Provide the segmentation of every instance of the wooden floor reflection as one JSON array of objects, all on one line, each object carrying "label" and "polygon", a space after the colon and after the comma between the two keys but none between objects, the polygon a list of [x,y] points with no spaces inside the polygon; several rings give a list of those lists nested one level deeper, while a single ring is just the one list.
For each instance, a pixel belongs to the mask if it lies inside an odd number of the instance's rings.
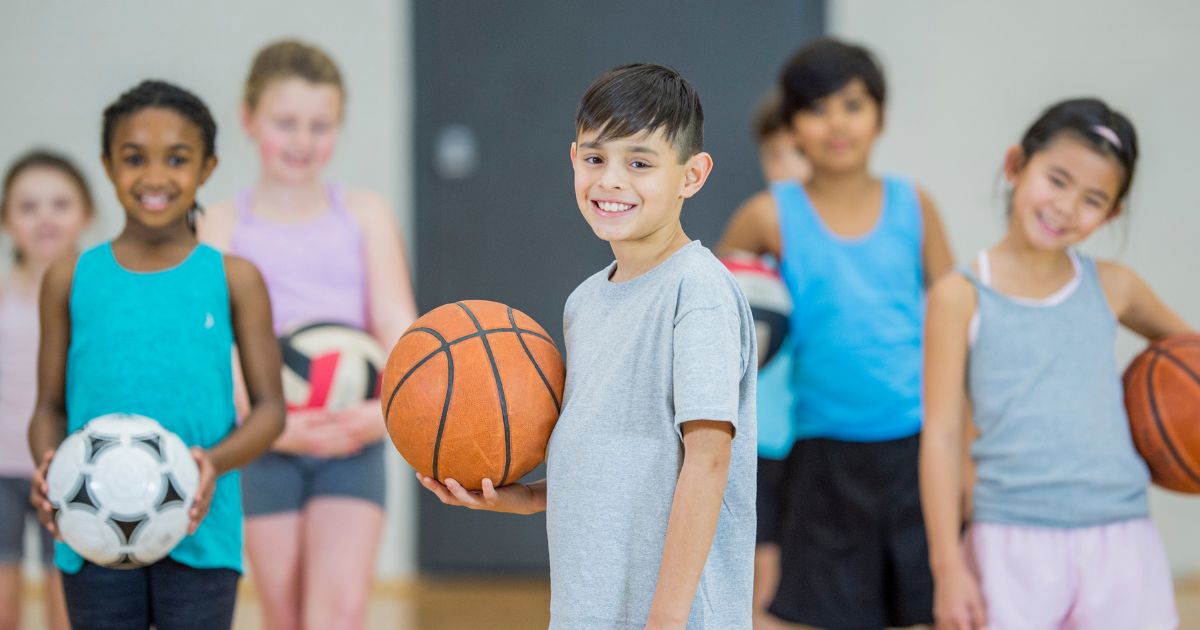
[{"label": "wooden floor reflection", "polygon": [[[377,584],[373,594],[367,622],[367,630],[540,630],[548,626],[549,582],[543,579],[459,579],[425,578],[418,580]],[[1200,630],[1200,577],[1180,581],[1177,590],[1181,630]],[[234,630],[256,630],[262,627],[257,598],[250,585],[244,581],[234,622]],[[43,627],[40,606],[40,586],[35,584],[27,589],[24,604],[27,613],[23,630],[39,630]]]}]

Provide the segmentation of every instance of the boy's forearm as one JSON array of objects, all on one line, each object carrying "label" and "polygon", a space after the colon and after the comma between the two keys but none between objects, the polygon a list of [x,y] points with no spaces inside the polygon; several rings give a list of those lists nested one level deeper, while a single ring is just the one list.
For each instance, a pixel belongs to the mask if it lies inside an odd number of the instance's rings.
[{"label": "boy's forearm", "polygon": [[523,513],[528,515],[546,511],[547,501],[547,491],[546,480],[544,479],[524,485],[529,492],[529,510]]},{"label": "boy's forearm", "polygon": [[650,622],[682,625],[686,622],[706,560],[713,542],[728,475],[729,463],[728,442],[724,452],[695,453],[686,455],[677,482],[668,525],[661,566],[650,614]]}]

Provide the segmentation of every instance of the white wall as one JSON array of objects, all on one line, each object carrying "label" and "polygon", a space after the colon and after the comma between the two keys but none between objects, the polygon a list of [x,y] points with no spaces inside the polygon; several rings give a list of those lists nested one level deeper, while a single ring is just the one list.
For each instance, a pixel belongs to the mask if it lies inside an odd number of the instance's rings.
[{"label": "white wall", "polygon": [[[113,237],[124,220],[99,163],[102,108],[143,78],[162,78],[179,84],[201,95],[217,118],[220,166],[200,194],[202,204],[223,200],[254,181],[258,169],[253,147],[241,132],[237,116],[241,88],[253,54],[264,44],[285,36],[302,38],[325,48],[337,60],[349,90],[347,118],[337,154],[327,172],[332,179],[379,192],[392,201],[412,246],[413,209],[410,143],[413,83],[410,8],[408,0],[329,0],[300,2],[285,0],[126,1],[120,2],[5,0],[0,6],[0,163],[5,167],[15,156],[36,145],[64,151],[84,166],[99,206],[99,222],[89,235],[89,243]],[[390,447],[388,523],[379,566],[382,575],[401,575],[415,570],[414,483]],[[9,260],[8,249],[1,250],[0,259]]]},{"label": "white wall", "polygon": [[[1197,64],[1200,60],[1200,4],[1182,1],[1116,2],[1109,0],[1007,0],[1002,2],[830,0],[830,32],[868,46],[881,58],[889,82],[888,127],[876,153],[876,169],[910,175],[925,186],[940,205],[957,258],[962,262],[1003,235],[1004,211],[997,187],[1002,156],[1047,105],[1070,96],[1096,95],[1130,116],[1139,132],[1141,155],[1127,220],[1093,236],[1085,249],[1098,256],[1115,257],[1137,270],[1174,309],[1195,326],[1200,326],[1200,291],[1193,275],[1200,266],[1198,198],[1194,179],[1200,171]],[[1200,518],[1200,498],[1155,491],[1151,508],[1166,541],[1174,569],[1180,573],[1200,572],[1200,548],[1193,540]],[[1118,358],[1124,363],[1143,345],[1138,338],[1123,332],[1118,341]]]}]

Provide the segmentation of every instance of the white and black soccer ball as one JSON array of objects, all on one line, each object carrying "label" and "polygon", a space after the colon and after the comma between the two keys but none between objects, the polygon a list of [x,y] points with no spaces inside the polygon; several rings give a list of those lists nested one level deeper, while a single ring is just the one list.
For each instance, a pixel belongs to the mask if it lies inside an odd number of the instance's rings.
[{"label": "white and black soccer ball", "polygon": [[117,413],[98,417],[67,437],[58,448],[48,470],[49,500],[56,510],[55,522],[65,542],[84,558],[96,564],[113,568],[133,568],[151,564],[165,557],[186,535],[189,523],[188,513],[198,486],[199,470],[188,448],[178,436],[165,429],[156,421],[143,416]]},{"label": "white and black soccer ball", "polygon": [[380,374],[386,357],[375,338],[360,329],[337,323],[322,322],[302,326],[281,337],[280,342],[283,361],[282,380],[285,399],[290,409],[317,409],[340,410],[379,396]]},{"label": "white and black soccer ball", "polygon": [[793,307],[790,293],[776,268],[760,257],[747,254],[727,257],[722,260],[739,284],[751,308],[755,323],[760,368],[768,364],[779,351],[789,331],[789,320]]}]

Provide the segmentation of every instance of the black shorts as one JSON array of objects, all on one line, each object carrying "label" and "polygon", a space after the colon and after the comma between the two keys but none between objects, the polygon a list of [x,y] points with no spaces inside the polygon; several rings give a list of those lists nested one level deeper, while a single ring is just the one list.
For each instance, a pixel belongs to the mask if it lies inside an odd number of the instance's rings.
[{"label": "black shorts", "polygon": [[756,501],[757,519],[756,544],[771,543],[777,542],[778,522],[782,512],[781,505],[782,497],[780,492],[784,472],[786,468],[786,459],[777,460],[760,457],[757,460],[757,480]]},{"label": "black shorts", "polygon": [[919,494],[918,471],[919,435],[892,441],[860,443],[823,439],[798,440],[789,456],[782,488],[785,497],[779,533],[781,552],[781,580],[769,612],[785,620],[832,630],[860,630],[933,623],[933,586]]}]

